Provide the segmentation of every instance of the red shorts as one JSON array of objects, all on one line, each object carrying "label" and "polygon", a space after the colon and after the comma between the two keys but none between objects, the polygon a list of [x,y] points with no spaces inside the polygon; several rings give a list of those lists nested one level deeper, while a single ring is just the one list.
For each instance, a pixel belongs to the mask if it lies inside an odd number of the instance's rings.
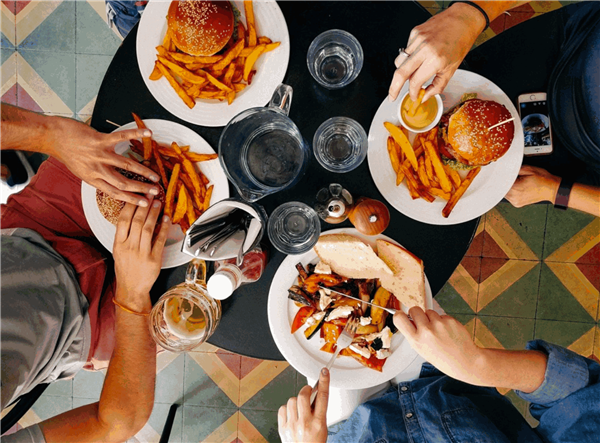
[{"label": "red shorts", "polygon": [[114,344],[114,306],[112,302],[115,290],[114,267],[111,254],[102,247],[93,234],[85,218],[81,198],[81,181],[56,159],[51,158],[42,164],[28,186],[19,193],[8,198],[7,204],[1,206],[1,228],[28,228],[40,234],[75,270],[80,288],[89,302],[89,314],[92,336],[86,369],[100,369],[108,366]]}]

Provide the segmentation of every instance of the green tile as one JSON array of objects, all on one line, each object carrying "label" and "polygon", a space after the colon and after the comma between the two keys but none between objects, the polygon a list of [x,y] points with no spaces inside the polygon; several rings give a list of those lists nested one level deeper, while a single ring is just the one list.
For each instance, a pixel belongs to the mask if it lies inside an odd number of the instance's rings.
[{"label": "green tile", "polygon": [[448,281],[435,296],[435,299],[448,314],[474,314],[474,312],[457,291],[453,287]]},{"label": "green tile", "polygon": [[549,320],[542,320],[538,319],[536,322],[535,337],[537,339],[542,339],[549,342],[566,348],[568,347],[595,326],[593,324],[585,323],[570,322]]},{"label": "green tile", "polygon": [[0,59],[1,63],[0,64],[4,64],[5,61],[11,56],[15,53],[15,50],[2,48],[1,50],[0,48]]},{"label": "green tile", "polygon": [[541,266],[538,264],[524,276],[517,281],[479,312],[480,315],[501,316],[525,318],[535,318]]},{"label": "green tile", "polygon": [[236,406],[231,400],[190,356],[186,353],[185,358],[184,392],[184,401],[185,405],[205,406],[223,408],[235,408]]},{"label": "green tile", "polygon": [[544,259],[548,257],[567,241],[582,229],[594,220],[594,216],[574,210],[563,211],[550,206],[548,210],[546,229],[546,235],[543,254]]},{"label": "green tile", "polygon": [[180,355],[174,360],[156,376],[155,397],[154,401],[157,403],[163,403],[170,404],[183,401],[184,369],[185,355]]},{"label": "green tile", "polygon": [[[37,51],[61,52],[74,53],[75,49],[75,4],[80,2],[64,1],[35,29],[23,40],[19,46],[19,51],[22,49],[34,49]],[[23,19],[22,23],[34,18],[38,14],[33,13]],[[18,42],[22,29],[17,22],[16,32]]]},{"label": "green tile", "polygon": [[303,375],[297,371],[296,376],[296,388],[295,395],[298,395],[299,391],[305,386],[308,384],[307,378]]},{"label": "green tile", "polygon": [[[160,436],[162,434],[164,427],[171,405],[169,404],[155,403],[150,417],[148,423]],[[183,422],[183,406],[180,405],[176,412],[172,428],[169,439],[169,443],[175,443],[182,442]]]},{"label": "green tile", "polygon": [[[71,54],[58,52],[45,52],[26,50],[20,50],[19,53],[32,67],[48,85],[72,111],[75,111],[76,100],[75,93],[76,70],[75,67],[75,53]],[[54,112],[52,108],[45,111]]]},{"label": "green tile", "polygon": [[590,316],[577,300],[559,280],[546,264],[542,264],[538,302],[536,318],[540,319],[592,323],[595,319]]},{"label": "green tile", "polygon": [[456,319],[462,324],[465,325],[475,318],[477,316],[474,314],[452,314],[451,316]]},{"label": "green tile", "polygon": [[42,421],[58,415],[72,409],[72,405],[73,403],[72,398],[57,396],[41,396],[32,407],[32,409],[35,413]]},{"label": "green tile", "polygon": [[105,21],[105,17],[101,17],[86,1],[76,1],[76,17],[77,21],[76,32],[76,52],[79,54],[99,54],[113,56],[121,43],[121,39],[111,30]]},{"label": "green tile", "polygon": [[84,370],[80,370],[73,380],[73,397],[84,398],[99,400],[104,381],[105,375],[101,372],[93,372]]},{"label": "green tile", "polygon": [[253,425],[269,443],[277,443],[281,442],[278,432],[277,411],[246,410],[241,411]]},{"label": "green tile", "polygon": [[528,341],[533,339],[534,333],[535,319],[526,319],[506,317],[478,316],[478,317],[506,349],[523,349]]},{"label": "green tile", "polygon": [[530,403],[526,401],[521,398],[512,390],[505,395],[512,403],[515,407],[521,414],[532,428],[538,427],[539,422],[533,417],[529,411],[529,405]]},{"label": "green tile", "polygon": [[547,211],[549,205],[543,204],[535,205],[531,205],[521,208],[516,208],[509,203],[501,203],[496,206],[496,210],[500,213],[517,233],[527,244],[536,255],[541,258],[543,250]]},{"label": "green tile", "polygon": [[56,396],[67,397],[71,398],[73,395],[73,380],[71,379],[69,380],[61,380],[51,383],[46,389],[43,394],[43,396]]},{"label": "green tile", "polygon": [[[267,410],[276,411],[292,397],[296,394],[296,386],[297,372],[290,366],[281,373],[265,386],[261,390],[245,403],[241,405],[241,409]],[[244,383],[243,378],[241,383]]]},{"label": "green tile", "polygon": [[183,423],[182,439],[186,442],[201,442],[228,419],[237,412],[237,409],[214,408],[188,405],[187,404],[182,407]]},{"label": "green tile", "polygon": [[[112,56],[98,55],[76,54],[76,111],[80,112],[97,96],[103,79],[108,67],[112,60]],[[87,109],[89,112],[93,111],[93,106]]]},{"label": "green tile", "polygon": [[0,47],[3,49],[14,49],[14,45],[13,44],[9,39],[9,38],[5,36],[5,34],[0,32]]}]

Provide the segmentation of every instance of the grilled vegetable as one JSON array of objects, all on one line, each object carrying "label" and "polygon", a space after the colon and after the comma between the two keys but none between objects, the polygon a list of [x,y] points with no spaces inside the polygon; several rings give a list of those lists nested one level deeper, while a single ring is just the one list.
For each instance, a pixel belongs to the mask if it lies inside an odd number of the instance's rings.
[{"label": "grilled vegetable", "polygon": [[318,322],[306,329],[304,333],[307,340],[309,340],[318,332],[325,322],[332,309],[328,309],[322,319]]},{"label": "grilled vegetable", "polygon": [[292,334],[296,332],[306,321],[315,311],[315,308],[308,306],[300,308],[295,317],[292,324],[291,331]]}]

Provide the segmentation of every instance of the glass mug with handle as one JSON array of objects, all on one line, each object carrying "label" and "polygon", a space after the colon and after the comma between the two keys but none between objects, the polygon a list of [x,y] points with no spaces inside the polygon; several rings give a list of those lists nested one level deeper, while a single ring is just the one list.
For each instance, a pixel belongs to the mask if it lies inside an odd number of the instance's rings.
[{"label": "glass mug with handle", "polygon": [[224,129],[219,141],[219,159],[227,176],[237,189],[243,199],[252,203],[267,195],[289,188],[298,182],[305,171],[311,155],[310,147],[303,138],[297,126],[288,116],[291,105],[293,89],[288,85],[280,84],[274,93],[271,100],[267,106],[248,109],[235,116]]},{"label": "glass mug with handle", "polygon": [[209,296],[206,287],[206,265],[204,261],[199,259],[194,259],[189,263],[186,273],[185,282],[170,288],[158,301],[154,306],[150,314],[150,332],[155,341],[164,349],[174,352],[182,352],[192,350],[207,340],[214,332],[219,323],[222,311],[220,301]]}]

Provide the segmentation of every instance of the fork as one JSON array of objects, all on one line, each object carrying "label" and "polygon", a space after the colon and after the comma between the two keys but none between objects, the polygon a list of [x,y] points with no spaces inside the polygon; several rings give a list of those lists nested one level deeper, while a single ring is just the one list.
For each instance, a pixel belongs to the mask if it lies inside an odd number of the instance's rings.
[{"label": "fork", "polygon": [[[348,320],[342,332],[336,341],[336,345],[337,349],[326,366],[327,370],[329,371],[340,352],[342,350],[346,348],[351,345],[353,339],[356,333],[359,323],[358,319],[354,318]],[[310,405],[312,406],[316,397],[318,390],[318,380],[313,387],[312,392],[310,398]]]}]

